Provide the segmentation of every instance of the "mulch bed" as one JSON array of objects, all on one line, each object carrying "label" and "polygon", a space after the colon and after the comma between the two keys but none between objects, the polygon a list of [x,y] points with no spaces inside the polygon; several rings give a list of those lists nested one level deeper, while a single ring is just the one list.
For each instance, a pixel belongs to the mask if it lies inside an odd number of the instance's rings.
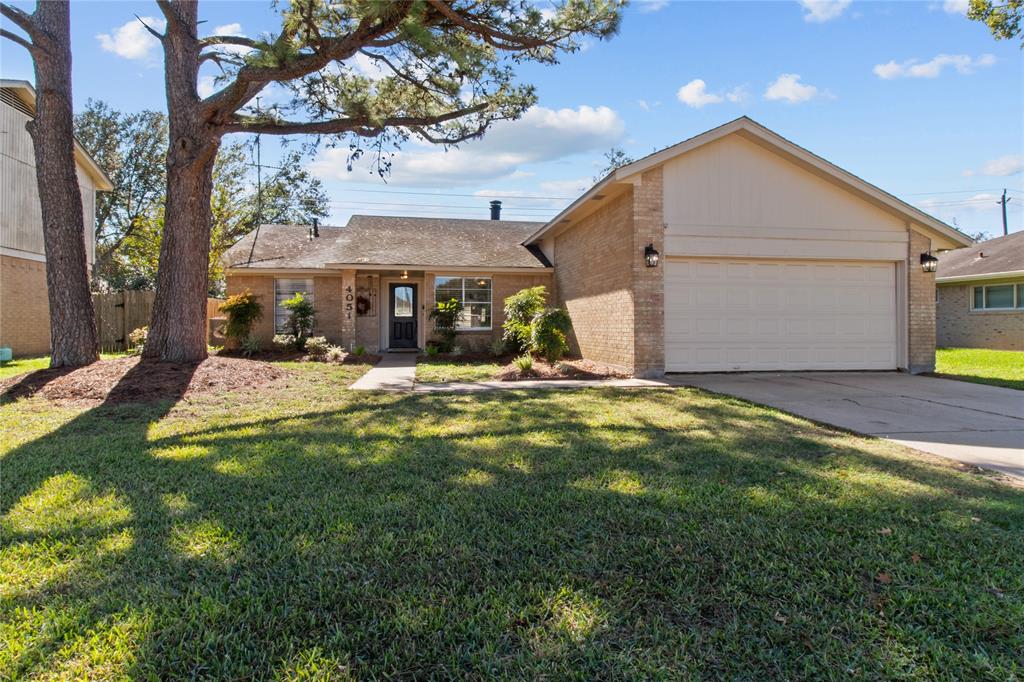
[{"label": "mulch bed", "polygon": [[[307,362],[320,362],[302,352],[270,350],[252,354],[247,357],[237,350],[221,350],[216,356],[227,358],[238,358],[256,361],[279,362],[284,361]],[[382,356],[374,354],[355,355],[347,352],[340,364],[365,364],[376,365]]]},{"label": "mulch bed", "polygon": [[212,356],[199,363],[184,364],[153,361],[141,362],[137,356],[98,361],[85,367],[40,370],[0,382],[0,398],[17,399],[39,395],[56,402],[153,402],[203,394],[262,388],[283,380],[290,375],[286,370],[264,362],[246,359]]},{"label": "mulch bed", "polygon": [[497,373],[496,378],[501,381],[512,381],[542,379],[558,379],[597,380],[617,378],[630,378],[629,374],[589,360],[578,359],[574,360],[565,360],[558,362],[553,365],[542,359],[534,358],[532,370],[523,373],[515,364],[510,362]]}]

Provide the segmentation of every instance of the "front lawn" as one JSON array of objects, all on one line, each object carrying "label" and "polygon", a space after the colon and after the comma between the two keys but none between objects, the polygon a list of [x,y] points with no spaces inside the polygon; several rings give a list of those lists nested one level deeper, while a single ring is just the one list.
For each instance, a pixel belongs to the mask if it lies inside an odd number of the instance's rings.
[{"label": "front lawn", "polygon": [[457,360],[425,357],[417,359],[416,374],[416,381],[426,383],[477,382],[494,380],[495,376],[504,365],[497,362],[485,360]]},{"label": "front lawn", "polygon": [[959,348],[941,348],[936,350],[936,374],[962,380],[1024,390],[1024,351],[1011,351]]},{"label": "front lawn", "polygon": [[0,456],[0,678],[439,678],[1014,679],[1024,675],[1024,491],[890,444],[823,428],[773,410],[692,390],[505,391],[479,394],[372,394],[343,391],[329,373],[346,370],[303,362],[287,385],[261,391],[201,395],[172,404],[60,407],[35,398],[0,406]]}]

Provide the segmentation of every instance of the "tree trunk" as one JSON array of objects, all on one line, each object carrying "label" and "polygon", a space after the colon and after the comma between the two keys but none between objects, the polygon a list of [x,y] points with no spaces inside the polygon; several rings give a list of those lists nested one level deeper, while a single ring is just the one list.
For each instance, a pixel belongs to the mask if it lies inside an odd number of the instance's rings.
[{"label": "tree trunk", "polygon": [[210,248],[212,173],[220,139],[199,113],[200,101],[196,92],[200,48],[195,38],[197,27],[197,7],[195,2],[182,1],[173,4],[178,19],[169,20],[164,38],[165,70],[170,138],[167,159],[167,191],[163,231],[152,320],[143,356],[173,362],[197,362],[207,357],[206,302],[208,287],[208,264]]},{"label": "tree trunk", "polygon": [[47,288],[51,334],[51,367],[86,365],[98,359],[99,353],[95,316],[90,292],[81,191],[79,187],[74,156],[73,116],[71,86],[70,12],[68,0],[39,2],[33,18],[38,34],[33,53],[37,94],[35,119],[26,125],[33,141],[45,247]]}]

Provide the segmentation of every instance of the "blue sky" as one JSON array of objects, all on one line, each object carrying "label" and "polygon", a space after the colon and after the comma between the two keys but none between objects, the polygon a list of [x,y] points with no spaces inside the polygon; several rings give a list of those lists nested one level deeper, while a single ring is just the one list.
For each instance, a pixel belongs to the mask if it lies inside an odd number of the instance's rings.
[{"label": "blue sky", "polygon": [[[997,197],[1004,187],[1010,190],[1010,230],[1024,229],[1024,78],[1021,49],[1015,42],[995,41],[984,26],[964,18],[962,1],[910,2],[654,2],[636,2],[626,11],[620,33],[608,42],[593,41],[555,67],[529,65],[519,68],[520,79],[536,85],[540,101],[521,121],[499,125],[490,135],[451,152],[420,144],[409,144],[394,158],[393,175],[387,185],[361,168],[347,172],[342,151],[325,151],[308,162],[324,180],[332,200],[332,221],[344,222],[351,213],[486,217],[488,199],[505,198],[506,217],[544,220],[586,187],[602,165],[602,155],[614,144],[636,158],[745,114],[842,167],[969,232],[1002,233]],[[160,17],[153,2],[75,2],[72,11],[76,108],[92,96],[123,110],[165,109],[160,51],[134,17]],[[252,35],[275,28],[268,2],[205,2],[199,8],[208,31],[233,24],[232,31]],[[22,49],[4,40],[0,50],[2,77],[32,79],[30,62]],[[274,140],[264,147],[274,159]]]}]

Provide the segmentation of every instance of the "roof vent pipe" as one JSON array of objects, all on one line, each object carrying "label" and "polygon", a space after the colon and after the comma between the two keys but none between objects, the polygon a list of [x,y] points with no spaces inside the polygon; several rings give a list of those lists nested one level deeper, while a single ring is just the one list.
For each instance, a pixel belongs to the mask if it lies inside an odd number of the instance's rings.
[{"label": "roof vent pipe", "polygon": [[499,200],[494,200],[490,202],[490,220],[501,220],[501,214],[502,202]]},{"label": "roof vent pipe", "polygon": [[313,237],[319,237],[319,233],[318,218],[313,218],[312,231]]}]

